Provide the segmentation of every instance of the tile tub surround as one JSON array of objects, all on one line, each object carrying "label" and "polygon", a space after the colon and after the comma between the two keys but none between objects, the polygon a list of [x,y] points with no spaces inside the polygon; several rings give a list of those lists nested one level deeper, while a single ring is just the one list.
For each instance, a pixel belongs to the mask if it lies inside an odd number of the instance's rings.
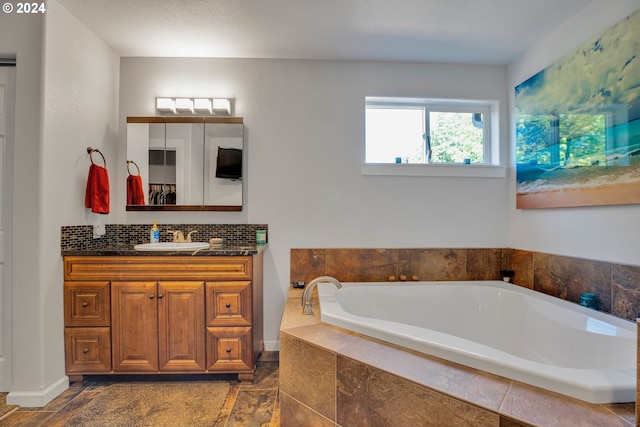
[{"label": "tile tub surround", "polygon": [[[61,226],[61,251],[98,250],[105,247],[114,247],[119,246],[130,247],[140,244],[149,242],[149,234],[152,224],[106,224],[106,234],[102,237],[93,239],[93,226],[89,225],[73,226]],[[181,230],[186,234],[194,229],[198,232],[192,236],[194,241],[208,241],[213,237],[219,237],[224,239],[225,244],[242,245],[256,245],[256,230],[267,230],[268,237],[268,225],[264,224],[168,224],[158,223],[161,232],[160,237],[161,242],[172,242],[172,236],[166,231],[171,230]]]},{"label": "tile tub surround", "polygon": [[389,276],[417,276],[421,280],[500,280],[500,270],[514,270],[512,283],[577,303],[584,292],[596,293],[600,300],[601,310],[629,320],[635,321],[640,311],[640,267],[508,248],[422,248],[408,249],[386,248],[349,248],[343,249],[320,248],[316,249],[291,249],[290,280],[308,282],[317,276],[328,275],[346,282],[387,281]]},{"label": "tile tub surround", "polygon": [[[506,248],[432,248],[398,249],[360,248],[322,249],[291,249],[291,281],[308,281],[320,275],[331,275],[343,281],[386,281],[388,276],[415,275],[422,280],[476,280],[499,279],[499,270],[506,269],[515,271],[514,283],[577,303],[582,292],[602,294],[602,309],[623,318],[635,319],[640,307],[640,267]],[[345,340],[376,341],[319,322],[314,316],[302,316],[299,297],[295,296],[287,304],[281,328],[281,367],[290,358],[288,344],[299,342],[317,351],[332,355],[337,361],[340,354],[335,350],[348,346]],[[550,414],[546,422],[537,425],[565,425],[571,414],[560,409],[566,407],[581,413],[584,405],[597,412],[602,408],[616,413],[623,422],[614,418],[611,425],[635,425],[634,404],[608,405],[592,405],[514,382],[510,399],[505,398],[501,410],[508,403],[532,414],[530,420],[535,420],[536,407],[539,415]],[[285,387],[281,397],[286,411],[293,421],[302,416],[317,417],[318,413],[307,400],[294,398],[287,394],[287,389],[296,381],[285,375]],[[509,413],[503,413],[500,427],[525,425],[509,419]],[[336,418],[322,418],[324,423],[310,425],[335,425]],[[400,360],[397,355],[381,357],[385,362]],[[533,390],[527,398],[514,392],[523,390]],[[430,357],[413,355],[420,360],[432,360]],[[585,422],[581,425],[608,425],[597,422],[593,423]],[[308,324],[316,325],[307,329],[296,329]],[[369,366],[387,370],[374,362]],[[492,376],[475,370],[480,377]],[[320,393],[308,389],[307,396]],[[437,359],[447,367],[454,364]],[[370,357],[374,357],[377,349],[371,349]],[[395,348],[382,343],[384,348]],[[403,354],[414,354],[400,349]],[[558,416],[555,424],[550,419]],[[546,407],[558,409],[549,412]],[[477,386],[471,385],[471,389],[478,390]],[[425,368],[414,368],[413,372]],[[305,394],[292,393],[297,396]]]},{"label": "tile tub surround", "polygon": [[595,405],[419,353],[411,351],[320,322],[318,315],[302,316],[300,302],[302,290],[290,289],[281,325],[280,370],[281,427],[305,425],[339,427],[390,426],[483,426],[492,427],[543,426],[609,426],[630,427],[635,425],[635,407],[634,403]]}]

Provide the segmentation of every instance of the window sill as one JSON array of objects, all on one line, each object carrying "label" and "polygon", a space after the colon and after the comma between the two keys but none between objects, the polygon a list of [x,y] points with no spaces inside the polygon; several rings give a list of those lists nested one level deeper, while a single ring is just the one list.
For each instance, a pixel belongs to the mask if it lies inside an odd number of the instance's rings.
[{"label": "window sill", "polygon": [[442,177],[489,178],[506,178],[506,167],[497,165],[480,165],[448,164],[363,164],[361,168],[361,174],[371,176],[419,176]]}]

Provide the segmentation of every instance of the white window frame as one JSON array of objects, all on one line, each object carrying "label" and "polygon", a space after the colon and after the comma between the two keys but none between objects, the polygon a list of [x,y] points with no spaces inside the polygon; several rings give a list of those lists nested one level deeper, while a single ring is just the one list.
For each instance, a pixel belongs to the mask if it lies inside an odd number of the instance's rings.
[{"label": "white window frame", "polygon": [[405,107],[421,107],[429,111],[483,113],[484,138],[483,145],[483,163],[470,164],[454,163],[414,163],[410,164],[404,163],[399,164],[391,163],[367,163],[365,158],[366,142],[366,134],[363,142],[361,175],[419,176],[441,176],[501,178],[506,178],[506,167],[499,164],[498,111],[498,102],[490,100],[470,100],[446,99],[388,97],[365,97],[365,109],[369,106],[376,106],[392,108]]}]

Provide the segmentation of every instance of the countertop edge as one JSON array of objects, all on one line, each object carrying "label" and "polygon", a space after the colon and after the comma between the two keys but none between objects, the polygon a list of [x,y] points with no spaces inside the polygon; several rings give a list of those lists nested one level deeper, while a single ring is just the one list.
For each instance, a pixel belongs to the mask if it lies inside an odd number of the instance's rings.
[{"label": "countertop edge", "polygon": [[149,256],[252,256],[263,252],[268,248],[268,243],[263,245],[250,244],[238,246],[223,246],[219,248],[214,248],[189,251],[137,251],[132,247],[135,245],[125,246],[107,246],[99,248],[83,249],[61,250],[61,256],[142,256],[140,257]]}]

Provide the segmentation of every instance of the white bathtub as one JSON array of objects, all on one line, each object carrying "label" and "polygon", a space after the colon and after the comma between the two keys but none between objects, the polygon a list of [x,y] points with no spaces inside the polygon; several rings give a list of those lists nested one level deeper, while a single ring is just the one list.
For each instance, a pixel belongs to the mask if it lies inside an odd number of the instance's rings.
[{"label": "white bathtub", "polygon": [[472,281],[468,282],[345,283],[339,291],[333,284],[319,283],[318,288],[322,321],[365,335],[444,359],[593,403],[635,402],[637,339],[636,325],[632,322],[501,281]]}]

